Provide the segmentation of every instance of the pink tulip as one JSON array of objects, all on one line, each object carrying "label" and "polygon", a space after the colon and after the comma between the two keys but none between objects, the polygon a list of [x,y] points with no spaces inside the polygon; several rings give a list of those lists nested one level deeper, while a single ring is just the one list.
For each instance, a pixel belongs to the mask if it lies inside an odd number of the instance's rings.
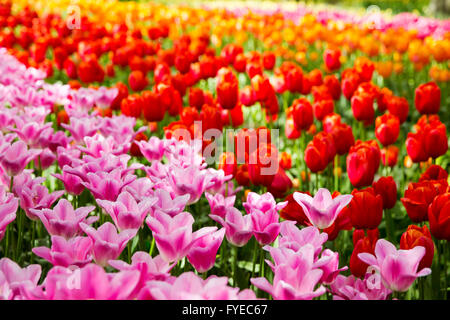
[{"label": "pink tulip", "polygon": [[28,151],[26,144],[20,140],[15,142],[8,147],[0,155],[0,164],[9,176],[15,176],[21,173],[25,168],[29,162],[39,155],[41,151],[34,149],[29,149]]},{"label": "pink tulip", "polygon": [[277,237],[280,231],[279,215],[277,211],[269,211],[265,213],[260,211],[256,209],[252,209],[252,213],[250,214],[252,222],[252,227],[253,233],[256,239],[260,245],[266,245],[272,243]]},{"label": "pink tulip", "polygon": [[198,239],[194,241],[188,254],[187,257],[189,261],[200,274],[207,271],[213,267],[215,262],[217,253],[220,246],[223,240],[225,233],[225,229],[223,228],[215,232],[210,233],[205,236]]},{"label": "pink tulip", "polygon": [[79,223],[84,222],[90,224],[97,220],[99,217],[93,217],[86,219],[89,213],[93,211],[96,208],[94,206],[80,207],[75,210],[70,202],[65,199],[61,199],[53,209],[30,209],[30,212],[41,220],[50,235],[61,236],[67,239],[69,239],[79,234],[80,232]]},{"label": "pink tulip", "polygon": [[276,300],[310,300],[325,293],[325,287],[319,286],[316,290],[314,289],[323,275],[323,271],[316,266],[314,262],[314,247],[311,245],[305,245],[295,257],[295,264],[290,264],[284,263],[273,267],[274,275],[273,284],[270,284],[268,280],[263,277],[250,279],[251,283],[260,289],[269,293]]},{"label": "pink tulip", "polygon": [[169,183],[178,196],[189,194],[190,198],[187,204],[191,204],[197,202],[209,185],[210,181],[208,174],[204,171],[193,165],[185,168],[175,166],[171,166],[169,170],[167,180],[168,178]]},{"label": "pink tulip", "polygon": [[281,223],[281,228],[280,232],[281,236],[279,240],[279,247],[283,247],[291,249],[294,251],[297,251],[304,246],[310,243],[314,248],[315,257],[317,258],[322,250],[323,244],[327,241],[328,235],[325,233],[321,233],[317,228],[312,226],[300,229],[296,226],[294,221],[285,221]]},{"label": "pink tulip", "polygon": [[7,258],[2,258],[0,261],[0,279],[3,278],[4,283],[7,283],[13,299],[22,299],[22,293],[25,288],[33,288],[37,285],[41,275],[41,266],[36,264],[32,265],[22,268],[17,264],[13,261]]},{"label": "pink tulip", "polygon": [[210,215],[211,219],[212,219],[222,225],[226,230],[226,237],[229,242],[236,246],[241,247],[245,245],[249,241],[253,234],[251,216],[247,215],[243,216],[241,212],[237,209],[233,207],[228,208],[226,213],[225,218],[215,215]]},{"label": "pink tulip", "polygon": [[121,231],[129,229],[133,229],[138,230],[142,225],[145,218],[151,209],[151,208],[157,200],[156,198],[148,198],[138,203],[136,201],[130,193],[125,191],[120,194],[115,202],[106,200],[97,200],[97,202],[111,217],[117,228]]},{"label": "pink tulip", "polygon": [[391,293],[391,291],[384,287],[381,281],[377,281],[371,282],[371,277],[369,272],[364,279],[360,279],[353,276],[353,275],[346,277],[342,275],[338,275],[335,280],[330,286],[331,290],[333,293],[333,300],[386,300]]},{"label": "pink tulip", "polygon": [[35,167],[44,170],[48,168],[55,162],[56,158],[56,157],[53,153],[49,148],[46,148],[41,151],[41,153],[34,159],[34,163]]},{"label": "pink tulip", "polygon": [[82,267],[91,262],[92,258],[90,253],[92,246],[92,240],[86,237],[77,237],[66,240],[65,238],[58,236],[52,236],[51,238],[52,244],[51,249],[46,247],[40,247],[32,248],[32,252],[38,256],[50,262],[52,265],[66,267],[73,266]]},{"label": "pink tulip", "polygon": [[247,197],[247,201],[243,203],[244,208],[248,214],[251,214],[255,209],[263,213],[272,212],[276,212],[284,208],[287,204],[287,202],[282,202],[277,204],[272,194],[268,192],[262,195],[252,192],[250,192]]},{"label": "pink tulip", "polygon": [[4,186],[0,186],[0,241],[2,240],[5,234],[6,229],[9,224],[14,221],[16,217],[16,213],[18,206],[18,199],[14,197],[12,193],[7,193]]},{"label": "pink tulip", "polygon": [[93,196],[97,199],[115,201],[122,190],[126,186],[135,180],[137,177],[133,175],[129,174],[123,177],[122,178],[120,167],[108,173],[103,171],[98,172],[94,173],[91,172],[87,173],[87,182],[81,183],[88,189],[92,192]]},{"label": "pink tulip", "polygon": [[178,196],[172,196],[169,192],[162,188],[160,188],[155,190],[154,195],[158,200],[154,205],[154,211],[161,211],[173,217],[183,211],[187,204],[190,198],[189,194]]},{"label": "pink tulip", "polygon": [[39,218],[35,214],[34,210],[38,210],[50,208],[53,203],[64,194],[65,190],[61,190],[50,193],[49,192],[46,186],[41,185],[42,180],[38,178],[22,186],[20,194],[18,193],[20,200],[20,204],[21,208],[25,210],[26,215],[32,220],[36,220]]},{"label": "pink tulip", "polygon": [[408,250],[397,250],[393,244],[383,239],[377,241],[375,248],[375,256],[368,253],[362,253],[358,254],[360,260],[375,268],[376,271],[380,273],[384,286],[393,291],[406,292],[414,282],[416,278],[428,275],[432,272],[430,268],[424,268],[418,272],[417,271],[420,262],[426,252],[425,248],[422,246],[417,246]]},{"label": "pink tulip", "polygon": [[323,272],[322,278],[320,280],[321,283],[326,284],[332,284],[335,280],[339,273],[348,269],[347,265],[339,269],[339,254],[338,252],[334,252],[329,249],[325,249],[321,254],[322,258],[326,257],[330,257],[330,258],[327,263],[321,266],[320,268]]},{"label": "pink tulip", "polygon": [[75,141],[79,143],[83,141],[84,137],[88,136],[92,136],[96,133],[100,126],[97,119],[92,117],[88,117],[80,118],[70,117],[70,124],[61,124],[61,126],[70,132]]},{"label": "pink tulip", "polygon": [[148,197],[152,197],[154,193],[153,188],[154,184],[146,177],[142,177],[144,178],[139,178],[135,180],[124,188],[123,190],[129,192],[136,200],[137,201],[142,201],[146,198]]},{"label": "pink tulip", "polygon": [[306,194],[297,192],[294,193],[294,198],[299,205],[303,208],[305,214],[313,225],[320,229],[325,229],[332,225],[341,210],[350,203],[353,196],[351,195],[340,195],[333,199],[329,191],[324,188],[320,188],[314,197],[314,198]]},{"label": "pink tulip", "polygon": [[97,133],[91,137],[87,136],[83,139],[86,146],[78,146],[78,149],[82,152],[93,157],[97,158],[102,157],[103,153],[110,153],[116,155],[127,153],[130,149],[131,143],[121,144],[119,145],[116,141],[112,136],[105,137],[102,135]]},{"label": "pink tulip", "polygon": [[149,216],[146,221],[148,227],[152,230],[158,250],[162,257],[164,259],[168,262],[175,262],[180,260],[187,255],[195,240],[197,240],[216,230],[216,227],[205,227],[193,233],[192,230],[194,219],[191,214],[187,212],[183,212],[173,217],[160,211],[156,211],[153,217]]},{"label": "pink tulip", "polygon": [[83,182],[80,177],[77,176],[73,174],[68,173],[64,170],[63,169],[62,174],[52,174],[54,177],[62,181],[65,189],[68,193],[77,196],[81,194],[85,188],[82,183]]},{"label": "pink tulip", "polygon": [[21,140],[29,146],[34,148],[39,147],[39,142],[42,132],[50,128],[52,124],[50,123],[43,124],[43,125],[36,122],[28,122],[20,117],[16,117],[15,120],[16,128],[11,128],[11,131],[15,132]]},{"label": "pink tulip", "polygon": [[28,299],[63,300],[119,300],[134,299],[131,295],[139,281],[139,272],[134,270],[127,271],[123,271],[116,273],[106,273],[104,269],[100,266],[95,264],[89,264],[81,268],[71,269],[58,266],[52,268],[48,273],[44,283],[33,290],[27,290],[26,294]]},{"label": "pink tulip", "polygon": [[138,297],[138,299],[165,300],[237,300],[241,299],[252,300],[256,299],[255,294],[251,291],[247,289],[239,292],[239,288],[234,288],[227,286],[228,278],[224,277],[211,276],[204,280],[199,277],[192,272],[186,272],[169,282],[167,281],[149,281]]},{"label": "pink tulip", "polygon": [[135,142],[136,144],[139,148],[142,154],[149,162],[161,160],[164,154],[165,150],[164,140],[161,140],[157,137],[153,136],[147,141],[137,141]]},{"label": "pink tulip", "polygon": [[59,168],[62,170],[65,165],[71,166],[73,161],[73,160],[77,159],[78,160],[82,152],[75,148],[73,148],[69,149],[61,147],[57,147],[57,160]]},{"label": "pink tulip", "polygon": [[113,260],[109,261],[109,265],[120,271],[130,271],[135,270],[139,271],[140,275],[140,279],[132,295],[133,296],[137,295],[142,288],[146,285],[147,281],[153,280],[157,280],[164,281],[171,277],[169,272],[175,265],[175,263],[169,264],[159,255],[153,258],[149,254],[145,252],[141,251],[134,253],[131,260],[131,264],[127,264],[127,263],[121,260]]},{"label": "pink tulip", "polygon": [[110,222],[106,222],[97,229],[97,230],[84,223],[79,223],[80,227],[89,237],[93,242],[93,246],[92,251],[95,262],[102,266],[106,266],[109,260],[113,260],[117,259],[125,247],[129,240],[133,238],[136,234],[136,230],[129,229],[118,234],[114,225]]},{"label": "pink tulip", "polygon": [[228,197],[224,197],[222,194],[218,193],[214,195],[207,192],[206,191],[205,196],[209,203],[211,210],[211,214],[219,216],[225,219],[226,209],[234,206],[235,201],[236,197],[235,195]]}]

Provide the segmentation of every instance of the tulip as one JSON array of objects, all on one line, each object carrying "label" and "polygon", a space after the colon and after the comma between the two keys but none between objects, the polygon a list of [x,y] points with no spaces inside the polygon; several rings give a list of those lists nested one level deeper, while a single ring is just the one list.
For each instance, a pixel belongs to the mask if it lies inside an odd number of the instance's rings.
[{"label": "tulip", "polygon": [[442,192],[431,182],[421,182],[417,183],[410,183],[407,190],[405,190],[404,197],[400,199],[405,208],[408,215],[411,220],[416,223],[422,222],[428,220],[428,208],[436,197]]},{"label": "tulip", "polygon": [[352,127],[344,123],[340,123],[332,128],[330,132],[333,138],[335,148],[338,155],[343,155],[349,152],[350,148],[355,144],[355,141],[352,129]]},{"label": "tulip", "polygon": [[158,137],[153,136],[147,141],[137,141],[135,142],[136,144],[139,148],[143,156],[150,162],[157,161],[161,160],[165,152],[164,141],[158,138]]},{"label": "tulip", "polygon": [[275,177],[278,167],[278,150],[271,144],[260,144],[257,149],[250,154],[249,159],[248,170],[250,179],[254,185],[263,185],[269,188]]},{"label": "tulip", "polygon": [[325,100],[320,100],[315,102],[313,105],[314,115],[317,120],[322,121],[326,115],[334,113],[333,112],[334,108],[334,104],[333,100],[327,99],[323,99]]},{"label": "tulip", "polygon": [[351,99],[351,106],[353,114],[356,120],[364,122],[366,125],[372,123],[374,118],[375,113],[373,105],[373,99],[368,93],[364,92],[359,92],[354,95]]},{"label": "tulip", "polygon": [[136,229],[128,229],[118,234],[114,225],[109,222],[102,224],[97,230],[82,222],[79,225],[82,230],[86,233],[93,242],[92,253],[94,259],[96,263],[102,266],[106,266],[109,260],[117,259],[125,247],[128,241],[136,235]]},{"label": "tulip", "polygon": [[82,267],[91,262],[92,258],[90,253],[92,246],[92,241],[87,237],[76,237],[66,240],[65,238],[58,236],[52,236],[51,239],[52,244],[51,249],[46,247],[40,247],[32,248],[32,252],[38,256],[50,262],[52,265],[66,267],[73,266]]},{"label": "tulip", "polygon": [[381,156],[382,164],[385,166],[394,167],[397,163],[398,155],[399,151],[398,147],[394,146],[395,145],[391,145],[386,148],[381,149]]},{"label": "tulip", "polygon": [[341,87],[339,81],[335,75],[328,75],[324,77],[323,82],[326,87],[327,87],[329,92],[330,92],[333,99],[334,100],[338,100],[341,94]]},{"label": "tulip", "polygon": [[41,275],[41,266],[37,264],[32,264],[24,268],[22,268],[15,262],[7,258],[2,258],[0,261],[0,279],[4,279],[4,281],[8,286],[10,291],[11,299],[23,299],[22,293],[27,289],[29,290],[37,286]]},{"label": "tulip", "polygon": [[291,189],[293,185],[291,180],[285,172],[281,167],[279,167],[277,173],[274,178],[269,188],[268,186],[268,191],[276,197],[281,198]]},{"label": "tulip", "polygon": [[362,261],[376,268],[380,274],[384,285],[392,291],[405,292],[410,288],[416,278],[419,277],[425,276],[431,273],[431,271],[428,267],[418,271],[419,264],[426,252],[425,248],[421,246],[418,246],[408,250],[397,250],[394,245],[383,239],[377,241],[373,255],[369,253],[360,253],[358,256]]},{"label": "tulip", "polygon": [[376,141],[372,140],[364,142],[358,140],[355,145],[351,147],[347,159],[347,170],[350,181],[354,187],[358,188],[372,184],[375,174],[378,169],[381,157],[380,150]]},{"label": "tulip", "polygon": [[218,193],[214,195],[210,193],[206,192],[205,195],[206,199],[207,199],[211,209],[211,215],[216,215],[222,218],[225,218],[226,212],[228,207],[233,207],[235,202],[236,196],[224,197],[222,194]]},{"label": "tulip", "polygon": [[441,100],[441,91],[435,82],[427,82],[429,83],[422,84],[417,87],[415,91],[415,106],[421,115],[425,114],[436,114],[439,112]]},{"label": "tulip", "polygon": [[148,282],[139,295],[137,299],[166,300],[229,300],[239,300],[237,299],[249,300],[256,299],[255,293],[247,289],[239,292],[239,288],[234,288],[227,286],[228,281],[228,277],[221,277],[211,276],[204,280],[192,272],[187,272],[174,279],[170,284],[165,281],[159,281],[153,280]]},{"label": "tulip", "polygon": [[315,290],[314,289],[323,275],[323,271],[314,266],[314,247],[309,244],[300,249],[301,251],[297,259],[295,266],[291,266],[287,264],[281,264],[274,267],[274,275],[273,284],[270,284],[267,279],[263,277],[250,279],[251,283],[260,289],[269,293],[276,300],[310,300],[325,293],[325,288],[321,286]]},{"label": "tulip", "polygon": [[147,225],[151,229],[156,242],[156,245],[163,259],[168,262],[175,262],[180,260],[186,256],[195,241],[217,230],[217,227],[211,227],[203,228],[193,233],[192,230],[194,219],[191,214],[187,212],[183,212],[173,217],[160,211],[156,211],[153,216],[149,216],[146,220]]},{"label": "tulip", "polygon": [[210,233],[205,236],[194,241],[190,250],[187,256],[188,260],[200,274],[211,269],[214,265],[216,258],[217,252],[223,240],[225,233],[225,227],[215,232]]},{"label": "tulip", "polygon": [[388,103],[388,107],[389,113],[390,113],[398,118],[400,122],[400,124],[404,123],[407,119],[409,112],[409,104],[407,99],[403,97],[399,97],[393,96],[389,98]]},{"label": "tulip", "polygon": [[151,208],[158,200],[156,197],[148,197],[138,203],[136,201],[131,194],[126,191],[119,194],[116,202],[105,200],[97,200],[97,203],[109,214],[119,231],[131,229],[137,230],[141,227],[144,220]]},{"label": "tulip", "polygon": [[364,253],[374,253],[375,245],[378,238],[374,238],[369,236],[370,237],[364,237],[358,240],[354,245],[354,249],[351,256],[350,261],[350,270],[353,275],[357,277],[361,277],[365,275],[369,266],[368,264],[363,261],[359,258],[359,254]]},{"label": "tulip", "polygon": [[359,279],[353,276],[346,277],[342,275],[338,275],[336,279],[330,286],[331,290],[333,293],[333,300],[386,300],[391,293],[391,291],[384,287],[384,286],[381,282],[378,287],[374,284],[372,279],[373,275],[367,273],[364,279]]},{"label": "tulip", "polygon": [[433,260],[434,252],[434,244],[429,230],[425,224],[422,228],[414,225],[410,225],[404,233],[402,234],[400,242],[400,249],[405,250],[411,249],[415,247],[420,246],[425,247],[426,251],[425,255],[420,262],[418,269],[419,271],[425,268],[430,268],[432,264]]},{"label": "tulip", "polygon": [[324,57],[325,66],[326,66],[328,70],[333,71],[339,69],[341,66],[340,58],[341,54],[341,50],[326,49],[324,52]]},{"label": "tulip", "polygon": [[71,203],[65,199],[61,199],[53,209],[30,209],[31,212],[40,219],[51,236],[52,235],[61,236],[67,239],[69,239],[80,233],[79,225],[81,222],[94,223],[93,219],[86,219],[89,213],[96,208],[93,206],[81,207],[74,210]]},{"label": "tulip", "polygon": [[383,209],[390,209],[394,207],[397,200],[397,186],[392,176],[387,177],[380,177],[378,181],[374,182],[372,185],[374,190],[377,195],[381,195],[383,200]]},{"label": "tulip", "polygon": [[154,191],[154,195],[157,199],[157,202],[153,206],[153,211],[160,211],[167,214],[172,217],[176,216],[178,214],[184,210],[190,197],[189,194],[179,196],[173,195],[168,191],[162,188],[160,188]]},{"label": "tulip", "polygon": [[450,193],[448,192],[436,197],[431,204],[428,209],[428,217],[430,225],[430,230],[432,235],[437,239],[442,240],[444,239],[450,242]]},{"label": "tulip", "polygon": [[380,195],[375,193],[374,189],[372,187],[368,187],[368,188],[360,190],[356,189],[352,191],[353,198],[348,207],[350,218],[353,226],[358,229],[372,229],[377,228],[381,221],[383,213],[383,197]]},{"label": "tulip", "polygon": [[400,130],[400,123],[397,117],[388,113],[376,118],[375,125],[375,134],[377,138],[383,146],[387,146],[395,143],[398,138]]},{"label": "tulip", "polygon": [[[166,106],[161,102],[160,98],[161,94],[146,90],[142,92],[141,96],[142,98],[142,112],[145,119],[149,122],[159,122],[163,120],[166,113]],[[137,110],[136,113],[137,115]]]},{"label": "tulip", "polygon": [[23,171],[30,161],[40,154],[40,151],[33,149],[27,149],[27,145],[23,141],[19,140],[6,147],[6,148],[0,155],[0,164],[5,171],[9,176],[15,176],[19,174]]},{"label": "tulip", "polygon": [[128,116],[138,118],[140,118],[142,111],[144,100],[140,95],[136,94],[131,94],[133,95],[130,95],[126,98],[122,100],[121,104],[121,108],[122,114]]},{"label": "tulip", "polygon": [[227,109],[233,109],[236,105],[238,101],[239,96],[239,92],[238,81],[236,77],[230,69],[222,68],[218,73],[219,77],[216,88],[217,92],[218,101],[222,108]]},{"label": "tulip", "polygon": [[352,195],[340,195],[333,199],[329,191],[324,188],[320,188],[314,197],[314,198],[306,194],[298,192],[294,193],[294,200],[302,207],[305,214],[313,225],[320,229],[324,229],[330,227],[336,219],[341,210],[349,204],[352,199]]},{"label": "tulip", "polygon": [[447,180],[448,176],[448,175],[447,171],[442,168],[441,166],[437,165],[431,165],[425,172],[420,175],[419,182],[421,182],[431,180],[443,180],[441,179]]},{"label": "tulip", "polygon": [[18,199],[14,197],[12,193],[7,193],[4,187],[0,185],[0,241],[2,240],[5,234],[6,229],[9,224],[14,221],[16,217],[16,213],[18,206]]},{"label": "tulip", "polygon": [[287,202],[287,204],[282,210],[281,208],[280,214],[281,218],[285,219],[286,220],[296,221],[298,224],[303,225],[310,225],[309,220],[305,213],[303,209],[297,202],[294,198],[294,194],[290,194],[290,195],[286,197],[285,202]]},{"label": "tulip", "polygon": [[241,212],[233,207],[231,207],[226,210],[225,218],[215,215],[210,214],[210,218],[222,225],[226,230],[226,235],[227,241],[238,247],[242,247],[249,241],[253,234],[252,227],[252,219],[250,214],[243,216]]},{"label": "tulip", "polygon": [[313,109],[309,101],[304,98],[299,98],[299,99],[293,101],[293,117],[294,123],[297,129],[300,130],[306,130],[312,125],[313,121]]},{"label": "tulip", "polygon": [[43,181],[36,179],[22,186],[21,192],[19,194],[20,204],[21,208],[25,210],[26,215],[33,220],[37,220],[38,218],[32,210],[34,209],[38,210],[50,208],[53,203],[64,194],[64,190],[61,190],[50,193],[46,187],[39,184]]},{"label": "tulip", "polygon": [[148,84],[148,80],[143,72],[139,70],[135,70],[130,73],[128,78],[128,82],[130,86],[130,88],[134,91],[140,91],[144,89]]}]

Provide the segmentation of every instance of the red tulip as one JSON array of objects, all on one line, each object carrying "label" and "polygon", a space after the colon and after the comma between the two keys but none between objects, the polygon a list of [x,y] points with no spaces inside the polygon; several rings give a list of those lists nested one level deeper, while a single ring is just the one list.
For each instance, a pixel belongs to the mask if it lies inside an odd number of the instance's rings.
[{"label": "red tulip", "polygon": [[334,143],[336,150],[337,154],[342,155],[348,153],[351,147],[355,144],[355,140],[353,134],[351,126],[344,123],[340,123],[333,127],[330,132],[333,137]]},{"label": "red tulip", "polygon": [[355,145],[351,147],[347,159],[347,171],[350,181],[354,187],[358,188],[372,184],[374,176],[378,169],[381,158],[381,152],[375,140],[371,140],[365,142],[358,140]]},{"label": "red tulip", "polygon": [[358,229],[372,229],[377,228],[381,221],[383,213],[383,199],[381,195],[376,194],[372,187],[370,187],[360,190],[356,189],[352,191],[353,198],[349,204],[348,207],[350,219],[353,226]]},{"label": "red tulip", "polygon": [[128,82],[130,86],[130,88],[134,91],[140,91],[144,89],[148,84],[148,80],[144,73],[142,73],[142,71],[137,70],[131,72],[128,78]]},{"label": "red tulip", "polygon": [[358,254],[363,253],[367,253],[374,254],[375,247],[376,241],[379,239],[374,239],[370,237],[365,237],[358,240],[352,253],[349,266],[352,274],[357,277],[361,277],[365,276],[368,266],[369,265],[363,262],[359,259]]},{"label": "red tulip", "polygon": [[265,51],[262,56],[263,65],[265,70],[271,70],[274,68],[276,60],[276,57],[274,53],[273,52]]},{"label": "red tulip", "polygon": [[271,185],[277,172],[278,162],[278,151],[273,145],[269,144],[259,144],[258,149],[252,152],[249,157],[249,177],[253,184],[258,185],[262,185],[268,187]]},{"label": "red tulip", "polygon": [[334,108],[334,104],[333,100],[329,99],[325,100],[321,100],[317,101],[313,104],[314,116],[320,121],[322,121],[326,115],[333,113]]},{"label": "red tulip", "polygon": [[422,228],[414,225],[409,225],[406,231],[402,234],[400,242],[400,249],[404,250],[408,250],[418,246],[424,247],[426,251],[424,256],[419,263],[418,272],[424,268],[430,268],[432,264],[433,260],[434,252],[434,244],[429,230],[425,224]]},{"label": "red tulip", "polygon": [[222,68],[218,74],[217,87],[216,85],[217,95],[218,101],[222,108],[227,109],[232,109],[236,106],[238,102],[239,94],[238,81],[236,77],[231,71],[230,69]]},{"label": "red tulip", "polygon": [[392,145],[388,146],[388,147],[381,149],[381,156],[382,164],[385,166],[394,167],[397,163],[399,150],[397,146]]},{"label": "red tulip", "polygon": [[448,192],[436,197],[431,204],[428,209],[428,217],[430,225],[430,229],[433,236],[437,239],[450,241],[450,193]]},{"label": "red tulip", "polygon": [[383,200],[383,209],[390,209],[394,207],[397,200],[397,186],[392,176],[388,177],[380,177],[378,181],[373,182],[372,186],[376,194],[381,195]]},{"label": "red tulip", "polygon": [[340,58],[341,54],[340,50],[326,49],[324,52],[324,61],[326,66],[328,70],[333,71],[339,69],[341,65]]},{"label": "red tulip", "polygon": [[428,208],[438,194],[445,192],[445,189],[441,190],[430,181],[426,181],[424,182],[414,183],[410,183],[407,190],[405,190],[404,196],[401,200],[406,210],[409,217],[413,222],[417,223],[428,220]]},{"label": "red tulip", "polygon": [[415,106],[417,110],[418,110],[420,114],[435,114],[439,112],[441,100],[441,91],[437,84],[433,82],[427,82],[429,83],[422,84],[416,88],[415,93]]},{"label": "red tulip", "polygon": [[373,99],[369,93],[363,92],[359,92],[351,97],[351,106],[353,114],[356,120],[364,122],[365,124],[369,124],[373,122],[375,113],[373,103]]},{"label": "red tulip", "polygon": [[130,149],[130,154],[133,156],[137,157],[141,157],[143,156],[141,152],[139,147],[134,141],[147,141],[148,139],[148,137],[142,132],[141,132],[136,135]]},{"label": "red tulip", "polygon": [[280,155],[279,164],[282,169],[287,170],[291,169],[292,165],[292,159],[290,154],[286,152],[281,152]]},{"label": "red tulip", "polygon": [[375,125],[375,135],[380,142],[383,146],[387,146],[395,143],[398,138],[400,130],[400,123],[397,117],[388,113],[383,115],[376,118]]},{"label": "red tulip", "polygon": [[409,104],[407,99],[403,97],[399,97],[393,96],[388,99],[388,108],[389,112],[398,118],[401,124],[405,122],[408,116],[409,112]]},{"label": "red tulip", "polygon": [[134,94],[130,95],[121,101],[121,110],[122,114],[128,116],[138,118],[141,116],[143,101],[142,97],[138,94]]},{"label": "red tulip", "polygon": [[341,92],[341,87],[339,81],[335,75],[328,75],[324,77],[323,82],[324,84],[328,89],[333,99],[333,100],[337,100],[340,98]]},{"label": "red tulip", "polygon": [[248,171],[248,166],[247,164],[243,164],[238,167],[235,177],[237,183],[241,186],[249,186],[250,184],[250,179]]},{"label": "red tulip", "polygon": [[292,187],[292,182],[285,172],[280,166],[271,184],[268,188],[268,190],[273,196],[277,198],[281,198],[285,196],[286,192],[288,192]]},{"label": "red tulip", "polygon": [[313,116],[313,110],[310,102],[305,98],[300,98],[293,101],[293,118],[295,125],[298,130],[307,130],[312,124],[314,119]]},{"label": "red tulip", "polygon": [[443,180],[441,179],[447,180],[448,176],[448,173],[441,166],[437,165],[432,165],[423,173],[422,173],[419,179],[419,182],[431,180]]},{"label": "red tulip", "polygon": [[200,110],[204,103],[204,95],[203,91],[199,88],[190,88],[189,91],[189,105],[194,107]]}]

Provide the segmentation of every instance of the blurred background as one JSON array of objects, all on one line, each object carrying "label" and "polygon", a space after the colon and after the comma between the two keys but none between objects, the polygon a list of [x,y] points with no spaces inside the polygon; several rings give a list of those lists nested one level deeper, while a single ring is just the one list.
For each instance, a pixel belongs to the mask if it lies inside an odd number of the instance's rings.
[{"label": "blurred background", "polygon": [[[450,18],[450,0],[304,0],[300,1],[292,0],[273,0],[269,2],[279,3],[293,4],[297,3],[306,5],[333,6],[343,9],[352,9],[359,10],[368,8],[372,6],[377,6],[380,10],[387,11],[387,13],[397,14],[403,12],[409,12],[421,15],[445,19]],[[205,0],[201,1],[195,0],[153,0],[153,1],[168,4],[174,3],[181,4],[186,4],[213,3],[218,1],[210,0]],[[152,1],[152,0],[136,0],[140,2]],[[235,3],[235,0],[221,0],[220,2],[234,1]],[[240,2],[251,2],[249,1],[243,0]]]}]

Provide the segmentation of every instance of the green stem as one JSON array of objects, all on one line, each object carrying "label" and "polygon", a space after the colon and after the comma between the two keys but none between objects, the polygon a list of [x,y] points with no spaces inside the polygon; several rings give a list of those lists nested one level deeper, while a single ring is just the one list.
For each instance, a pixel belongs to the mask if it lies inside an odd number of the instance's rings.
[{"label": "green stem", "polygon": [[253,262],[251,278],[253,278],[255,273],[255,268],[256,264],[257,254],[258,244],[256,240],[254,242],[254,247],[253,251],[254,249],[253,256]]},{"label": "green stem", "polygon": [[150,248],[149,254],[151,257],[154,250],[155,244],[155,239],[152,235],[152,240]]},{"label": "green stem", "polygon": [[[35,221],[31,221],[32,226],[31,237],[32,235],[31,248],[35,247],[34,246],[35,238],[36,229],[36,226],[37,222]],[[33,264],[34,260],[34,255],[35,254],[31,253],[31,260],[30,264]]]},{"label": "green stem", "polygon": [[237,279],[236,271],[237,261],[238,247],[234,246],[233,247],[233,261],[232,270],[233,286],[235,287],[237,284],[236,277]]},{"label": "green stem", "polygon": [[339,176],[338,172],[339,164],[339,156],[337,153],[334,160],[334,187],[335,191],[339,191]]}]

